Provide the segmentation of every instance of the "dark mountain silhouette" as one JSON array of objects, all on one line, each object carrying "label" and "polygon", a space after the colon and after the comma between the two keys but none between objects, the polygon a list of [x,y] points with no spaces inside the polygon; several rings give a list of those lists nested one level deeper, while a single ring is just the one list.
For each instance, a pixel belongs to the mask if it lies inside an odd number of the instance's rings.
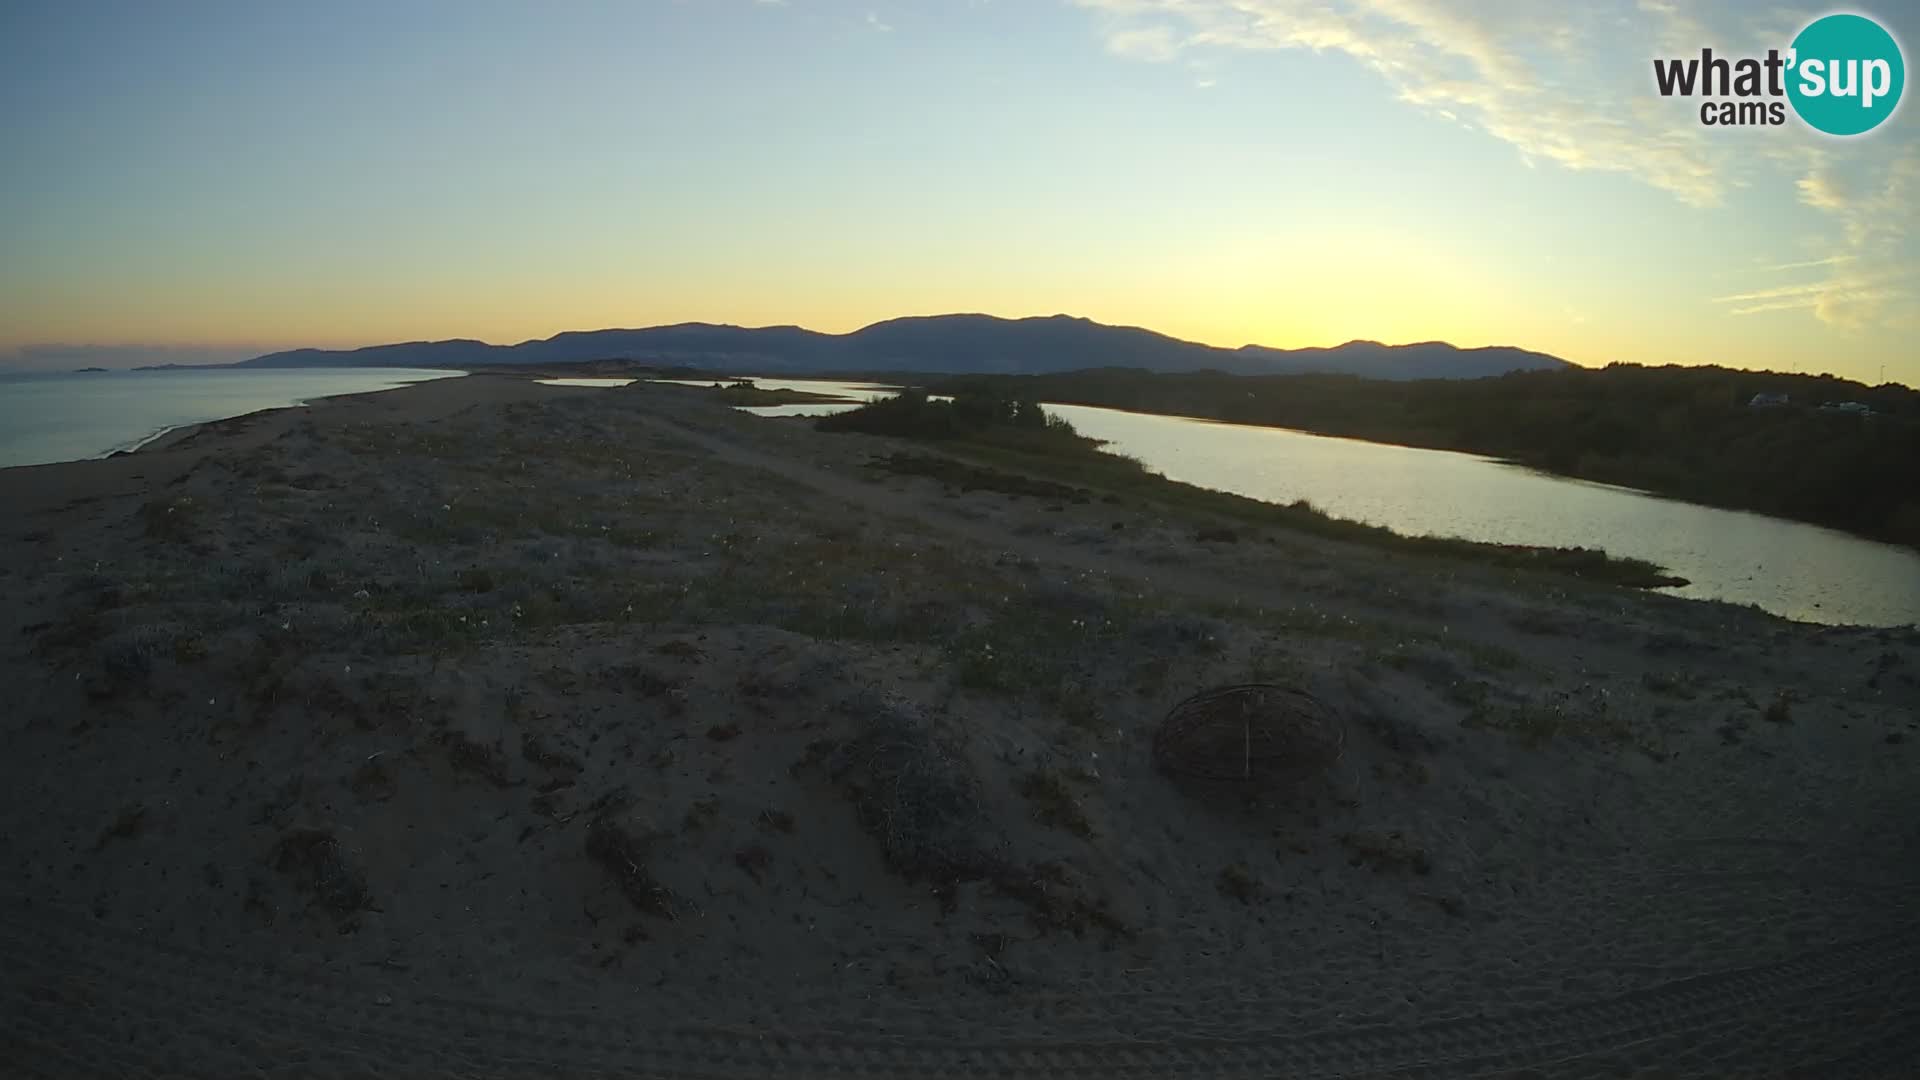
[{"label": "dark mountain silhouette", "polygon": [[1524,370],[1557,370],[1575,366],[1555,356],[1509,346],[1462,348],[1439,340],[1394,346],[1368,340],[1357,340],[1333,347],[1309,347],[1287,350],[1248,345],[1236,351],[1251,363],[1246,373],[1305,374],[1343,373],[1383,379],[1407,380],[1427,378],[1477,378]]},{"label": "dark mountain silhouette", "polygon": [[1336,373],[1383,379],[1473,378],[1521,370],[1556,369],[1571,366],[1556,357],[1511,347],[1462,349],[1439,341],[1397,346],[1359,340],[1331,348],[1277,349],[1251,345],[1233,350],[1184,341],[1141,328],[1108,325],[1062,315],[1014,320],[972,313],[890,319],[841,336],[790,326],[755,328],[696,323],[648,328],[569,332],[505,347],[472,340],[400,343],[352,350],[298,349],[244,360],[241,366],[278,367],[352,366],[453,367],[571,363],[618,359],[643,363],[775,374],[871,371],[966,374],[1045,373],[1099,368],[1132,368],[1163,372],[1217,371],[1236,374]]}]

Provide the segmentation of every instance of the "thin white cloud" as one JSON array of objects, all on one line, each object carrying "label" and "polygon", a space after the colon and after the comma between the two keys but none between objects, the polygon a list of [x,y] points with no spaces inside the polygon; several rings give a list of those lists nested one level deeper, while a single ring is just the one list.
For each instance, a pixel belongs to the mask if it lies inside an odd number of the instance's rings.
[{"label": "thin white cloud", "polygon": [[1637,0],[1636,6],[1639,13],[1650,18],[1652,29],[1651,43],[1657,48],[1654,55],[1669,56],[1685,56],[1716,40],[1691,8],[1671,0]]},{"label": "thin white cloud", "polygon": [[1766,266],[1762,268],[1768,272],[1782,272],[1803,269],[1809,269],[1841,265],[1855,261],[1857,256],[1845,254],[1839,254],[1817,259]]},{"label": "thin white cloud", "polygon": [[1889,303],[1907,297],[1909,293],[1905,289],[1838,287],[1823,285],[1815,291],[1802,295],[1758,302],[1729,310],[1732,317],[1783,311],[1809,310],[1822,322],[1841,329],[1857,329],[1875,322]]},{"label": "thin white cloud", "polygon": [[[1836,329],[1920,325],[1915,289],[1920,207],[1920,155],[1909,138],[1840,147],[1790,131],[1724,131],[1700,126],[1690,109],[1654,93],[1651,62],[1655,57],[1686,57],[1709,45],[1727,53],[1784,45],[1816,11],[1682,0],[1615,0],[1607,4],[1547,5],[1531,0],[1069,0],[1099,17],[1110,51],[1162,63],[1229,52],[1306,51],[1343,56],[1380,77],[1401,101],[1442,121],[1485,133],[1512,146],[1527,165],[1624,174],[1699,207],[1717,207],[1738,191],[1740,200],[1783,196],[1809,208],[1822,241],[1797,231],[1799,251],[1749,272],[1809,277],[1783,286],[1777,277],[1711,300],[1729,316],[1803,310]],[[1766,224],[1785,237],[1784,222]]]},{"label": "thin white cloud", "polygon": [[[1828,283],[1824,282],[1808,282],[1756,290],[1715,298],[1714,302],[1734,304],[1753,302],[1771,302],[1817,295],[1833,287]],[[1864,291],[1885,285],[1909,275],[1897,274],[1883,274],[1866,276],[1848,276],[1847,289],[1854,291]]]},{"label": "thin white cloud", "polygon": [[1163,25],[1117,31],[1107,37],[1106,46],[1115,55],[1137,59],[1156,61],[1167,60],[1178,54],[1181,45],[1170,28]]},{"label": "thin white cloud", "polygon": [[1800,203],[1819,211],[1833,233],[1832,252],[1825,257],[1781,264],[1769,271],[1825,269],[1822,279],[1716,298],[1715,303],[1731,305],[1730,316],[1805,309],[1822,322],[1841,330],[1912,325],[1920,314],[1920,297],[1913,288],[1920,266],[1914,247],[1916,225],[1920,223],[1920,149],[1890,150],[1868,148],[1854,151],[1847,174],[1830,153],[1811,156],[1809,170],[1795,182]]},{"label": "thin white cloud", "polygon": [[1801,202],[1818,209],[1834,211],[1845,211],[1850,201],[1850,197],[1841,180],[1828,168],[1823,167],[1813,170],[1796,182]]},{"label": "thin white cloud", "polygon": [[[1597,12],[1512,0],[1071,0],[1103,16],[1108,48],[1124,55],[1159,61],[1200,50],[1303,50],[1344,54],[1375,72],[1408,104],[1481,130],[1514,146],[1524,158],[1576,170],[1627,173],[1694,205],[1717,205],[1731,183],[1725,173],[1729,143],[1705,138],[1699,125],[1687,125],[1649,99],[1645,87],[1621,84],[1621,71],[1596,68],[1587,46]],[[1675,3],[1643,0],[1640,6],[1660,30],[1637,46],[1648,59],[1631,65],[1650,84],[1650,62],[1660,41],[1684,41],[1698,26]]]}]

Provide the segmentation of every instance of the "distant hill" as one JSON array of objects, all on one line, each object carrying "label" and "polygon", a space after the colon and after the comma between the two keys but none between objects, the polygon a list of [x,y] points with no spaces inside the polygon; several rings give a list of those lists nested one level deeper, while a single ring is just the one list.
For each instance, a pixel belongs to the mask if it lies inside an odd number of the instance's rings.
[{"label": "distant hill", "polygon": [[697,323],[648,328],[566,332],[547,339],[502,346],[464,339],[383,345],[353,350],[300,349],[252,358],[239,367],[468,367],[586,362],[610,359],[769,374],[870,371],[966,374],[1035,374],[1099,368],[1132,368],[1163,372],[1215,371],[1236,374],[1332,373],[1383,379],[1474,378],[1522,370],[1560,369],[1571,365],[1556,357],[1511,347],[1463,348],[1440,342],[1393,346],[1359,340],[1329,348],[1277,349],[1251,345],[1232,350],[1181,340],[1141,328],[1114,326],[1062,315],[1014,320],[972,313],[890,319],[841,336],[790,326],[753,328]]}]

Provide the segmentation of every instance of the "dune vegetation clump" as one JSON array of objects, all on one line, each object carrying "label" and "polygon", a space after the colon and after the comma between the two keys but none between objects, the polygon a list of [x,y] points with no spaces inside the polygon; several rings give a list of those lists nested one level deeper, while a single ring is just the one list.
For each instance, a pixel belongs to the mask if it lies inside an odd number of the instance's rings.
[{"label": "dune vegetation clump", "polygon": [[311,897],[312,901],[346,925],[373,903],[364,872],[348,858],[339,840],[330,830],[313,827],[294,827],[281,836],[274,850],[274,866]]},{"label": "dune vegetation clump", "polygon": [[150,500],[141,506],[139,515],[146,537],[170,543],[188,543],[199,533],[201,507],[190,497],[184,496],[179,498]]},{"label": "dune vegetation clump", "polygon": [[963,394],[953,398],[931,398],[924,389],[915,388],[852,410],[822,417],[815,423],[818,430],[830,432],[852,432],[909,438],[944,440],[976,438],[997,434],[1023,433],[1030,438],[1037,436],[1062,444],[1098,445],[1094,440],[1082,438],[1066,419],[1048,412],[1034,400],[990,394]]},{"label": "dune vegetation clump", "polygon": [[990,822],[977,781],[956,751],[941,744],[921,721],[897,711],[885,710],[837,750],[830,767],[834,779],[851,800],[863,826],[879,843],[889,866],[905,878],[924,881],[944,896],[960,883],[985,877],[992,868]]},{"label": "dune vegetation clump", "polygon": [[653,851],[658,838],[653,832],[640,828],[614,814],[604,814],[595,818],[588,827],[585,844],[587,856],[610,875],[623,895],[638,911],[670,919],[676,917],[678,906],[673,892],[653,877],[650,867]]}]

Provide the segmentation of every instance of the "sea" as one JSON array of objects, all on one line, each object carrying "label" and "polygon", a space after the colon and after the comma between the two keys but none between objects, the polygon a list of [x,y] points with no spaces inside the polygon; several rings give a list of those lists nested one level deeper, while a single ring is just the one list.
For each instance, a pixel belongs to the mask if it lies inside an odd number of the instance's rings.
[{"label": "sea", "polygon": [[176,428],[268,409],[299,405],[324,397],[381,390],[421,381],[461,376],[459,371],[392,368],[305,369],[247,369],[243,368],[56,373],[0,373],[0,468],[104,457],[116,451],[130,451]]}]

